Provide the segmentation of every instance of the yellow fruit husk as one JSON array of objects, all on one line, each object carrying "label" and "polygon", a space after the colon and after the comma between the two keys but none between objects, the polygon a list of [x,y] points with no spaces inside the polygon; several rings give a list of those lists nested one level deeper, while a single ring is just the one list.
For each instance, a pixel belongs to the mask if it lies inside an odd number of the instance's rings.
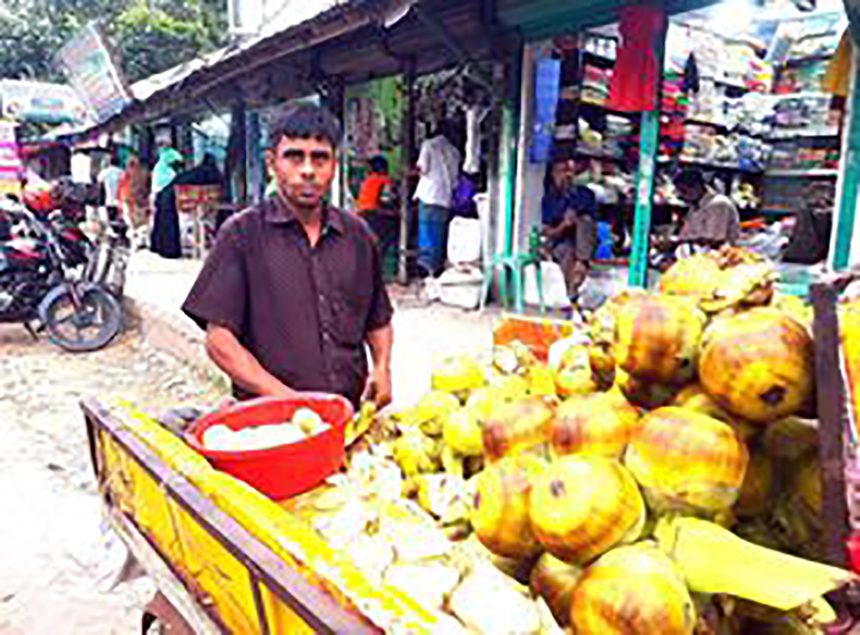
[{"label": "yellow fruit husk", "polygon": [[490,389],[495,396],[503,401],[511,401],[523,398],[528,395],[529,386],[527,381],[518,375],[499,375],[492,378],[490,382]]},{"label": "yellow fruit husk", "polygon": [[628,471],[617,461],[601,457],[571,455],[558,459],[537,479],[530,496],[530,512],[532,531],[545,549],[559,559],[570,564],[586,564],[615,546],[635,541],[641,533],[646,517],[644,504],[635,481]]},{"label": "yellow fruit husk", "polygon": [[761,515],[770,507],[775,493],[774,488],[774,467],[771,457],[760,450],[756,450],[751,453],[745,476],[734,509],[738,517],[749,517]]},{"label": "yellow fruit husk", "polygon": [[558,409],[549,434],[551,451],[555,457],[571,454],[588,454],[620,459],[627,445],[638,430],[640,419],[639,412],[622,397],[606,393],[599,393],[594,395],[574,397],[564,402]]},{"label": "yellow fruit husk", "polygon": [[467,406],[456,411],[447,417],[443,424],[442,437],[446,446],[458,454],[465,456],[477,456],[483,453],[482,429],[477,408],[471,409]]},{"label": "yellow fruit husk", "polygon": [[574,589],[582,577],[584,572],[583,568],[565,563],[548,553],[544,553],[532,569],[529,580],[531,591],[545,599],[555,620],[562,626],[566,626],[570,620],[570,613]]},{"label": "yellow fruit husk", "polygon": [[711,417],[680,408],[669,407],[656,410],[645,416],[638,434],[629,445],[625,455],[625,464],[645,491],[649,506],[656,511],[687,510],[715,512],[731,507],[736,500],[747,468],[748,450],[730,426]]},{"label": "yellow fruit husk", "polygon": [[696,615],[692,600],[680,573],[672,561],[651,542],[642,542],[634,545],[618,547],[603,556],[587,569],[581,581],[574,589],[571,612],[571,623],[576,634],[611,635],[692,635],[696,622]]},{"label": "yellow fruit husk", "polygon": [[488,467],[475,478],[475,493],[472,508],[471,521],[477,537],[484,546],[495,554],[509,558],[522,559],[536,555],[541,548],[532,531],[529,514],[531,493],[535,482],[547,466],[543,461],[528,455],[521,455],[505,458]]},{"label": "yellow fruit husk", "polygon": [[752,544],[709,521],[689,518],[665,518],[660,521],[655,532],[661,547],[675,561],[682,573],[690,590],[703,593],[719,593],[731,595],[786,611],[799,607],[855,579],[854,575],[848,571],[806,560]]},{"label": "yellow fruit husk", "polygon": [[423,433],[433,436],[441,436],[444,422],[451,414],[460,408],[460,402],[456,396],[446,392],[435,390],[423,395],[415,406],[407,411],[401,421],[401,427],[417,426]]},{"label": "yellow fruit husk", "polygon": [[716,403],[729,412],[752,422],[769,423],[796,413],[811,397],[814,387],[813,343],[808,330],[789,317],[771,308],[757,308],[740,314],[714,321],[705,333],[699,365],[699,375],[703,386]]},{"label": "yellow fruit husk", "polygon": [[542,364],[535,364],[529,368],[528,373],[529,394],[533,396],[556,396],[556,391],[555,373],[548,365]]},{"label": "yellow fruit husk", "polygon": [[790,417],[770,424],[765,430],[762,442],[766,452],[771,456],[777,459],[789,461],[794,461],[807,454],[817,452],[818,442],[818,429],[812,421]]},{"label": "yellow fruit husk", "polygon": [[434,472],[438,469],[439,463],[435,456],[434,442],[415,428],[407,430],[394,441],[392,448],[393,458],[404,474],[406,478],[417,476],[418,474]]},{"label": "yellow fruit husk", "polygon": [[630,404],[646,410],[652,410],[669,405],[675,397],[679,390],[676,386],[655,383],[633,377],[618,367],[615,372],[615,384],[610,391],[625,397]]},{"label": "yellow fruit husk", "polygon": [[505,456],[513,455],[548,443],[549,429],[554,416],[554,409],[542,398],[530,397],[505,404],[490,416],[483,425],[482,434],[484,453],[489,460],[497,460]]},{"label": "yellow fruit husk", "polygon": [[671,405],[679,407],[712,417],[731,425],[741,438],[746,441],[757,433],[759,428],[732,415],[722,408],[706,393],[700,383],[693,383],[683,388],[674,398]]},{"label": "yellow fruit husk", "polygon": [[773,264],[754,252],[739,247],[725,246],[720,249],[682,259],[677,262],[660,277],[659,290],[667,294],[691,297],[697,300],[701,309],[709,313],[715,313],[729,309],[769,304],[774,294],[774,287],[777,277]]},{"label": "yellow fruit husk", "polygon": [[699,354],[699,347],[706,320],[705,315],[697,309],[694,302],[686,298],[664,295],[649,295],[622,306],[616,317],[614,354],[618,367],[639,380],[660,384],[682,385],[694,378]]},{"label": "yellow fruit husk", "polygon": [[467,392],[480,388],[488,383],[488,372],[476,358],[465,355],[458,355],[447,358],[438,366],[431,371],[431,390],[447,392],[461,398],[469,393]]},{"label": "yellow fruit husk", "polygon": [[849,408],[851,419],[855,428],[856,436],[860,438],[860,300],[856,300],[851,303],[841,307],[839,312],[840,328],[840,338],[842,357],[847,381]]}]

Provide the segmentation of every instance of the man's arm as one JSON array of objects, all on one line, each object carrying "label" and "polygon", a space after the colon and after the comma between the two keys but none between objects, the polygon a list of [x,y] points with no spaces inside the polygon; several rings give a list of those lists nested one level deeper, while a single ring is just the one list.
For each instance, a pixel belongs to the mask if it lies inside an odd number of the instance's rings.
[{"label": "man's arm", "polygon": [[373,398],[379,408],[383,407],[389,404],[392,398],[391,373],[390,365],[393,342],[393,328],[390,323],[382,327],[369,332],[366,337],[370,349],[373,362],[373,368],[369,383],[363,398]]},{"label": "man's arm", "polygon": [[265,370],[253,354],[244,347],[230,329],[214,323],[208,323],[207,328],[205,347],[207,353],[217,366],[229,376],[233,383],[256,395],[267,396],[292,397],[297,393],[282,382]]}]

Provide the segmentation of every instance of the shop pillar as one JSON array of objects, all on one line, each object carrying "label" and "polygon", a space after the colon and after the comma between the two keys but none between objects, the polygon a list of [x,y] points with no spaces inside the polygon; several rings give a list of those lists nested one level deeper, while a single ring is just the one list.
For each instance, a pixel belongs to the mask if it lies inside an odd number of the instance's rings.
[{"label": "shop pillar", "polygon": [[640,132],[640,145],[639,168],[637,174],[635,190],[635,213],[629,269],[628,285],[632,287],[645,288],[648,284],[648,262],[649,242],[652,218],[654,182],[656,171],[656,161],[659,144],[660,116],[660,104],[666,35],[668,22],[666,20],[655,47],[655,55],[657,59],[658,77],[654,85],[653,109],[642,113]]},{"label": "shop pillar", "polygon": [[845,117],[846,124],[843,133],[843,150],[837,187],[838,197],[836,208],[837,215],[833,224],[828,263],[829,268],[835,271],[841,271],[860,262],[860,241],[860,230],[855,231],[857,223],[858,185],[860,181],[860,83],[857,78],[860,71],[860,50],[854,45],[851,84]]},{"label": "shop pillar", "polygon": [[408,176],[412,168],[412,163],[415,152],[415,95],[416,61],[414,57],[410,57],[405,60],[403,67],[404,116],[401,128],[402,144],[400,189],[399,193],[400,203],[400,220],[399,251],[397,280],[400,284],[407,285],[409,280],[408,267],[410,216],[410,188]]}]

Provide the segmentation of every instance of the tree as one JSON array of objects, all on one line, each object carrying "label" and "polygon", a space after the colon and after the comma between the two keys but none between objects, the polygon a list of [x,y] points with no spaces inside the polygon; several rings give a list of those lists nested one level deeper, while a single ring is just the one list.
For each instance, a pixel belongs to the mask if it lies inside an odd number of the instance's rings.
[{"label": "tree", "polygon": [[224,44],[227,37],[226,0],[186,0],[180,3],[154,0],[1,0],[0,5],[0,77],[54,81],[64,81],[52,61],[55,52],[87,23],[97,20],[118,52],[121,66],[128,80],[132,82],[165,70]]}]

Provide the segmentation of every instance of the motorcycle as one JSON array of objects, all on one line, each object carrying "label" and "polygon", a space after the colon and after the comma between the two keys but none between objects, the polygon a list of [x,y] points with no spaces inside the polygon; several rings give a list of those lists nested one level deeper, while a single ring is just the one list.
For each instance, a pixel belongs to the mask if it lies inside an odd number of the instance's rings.
[{"label": "motorcycle", "polygon": [[119,301],[92,277],[93,246],[62,209],[33,211],[26,205],[4,198],[0,203],[0,216],[5,217],[6,240],[0,243],[0,323],[22,323],[35,339],[39,332],[46,331],[50,341],[68,351],[77,352],[93,351],[106,346],[120,331],[122,324],[122,311]]}]

